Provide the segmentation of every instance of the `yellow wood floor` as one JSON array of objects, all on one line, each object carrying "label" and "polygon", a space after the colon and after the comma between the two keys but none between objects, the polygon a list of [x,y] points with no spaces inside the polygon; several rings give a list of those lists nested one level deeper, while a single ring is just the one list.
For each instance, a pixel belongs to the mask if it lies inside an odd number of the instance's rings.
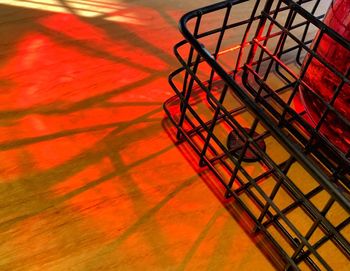
[{"label": "yellow wood floor", "polygon": [[205,170],[201,171],[190,163],[185,149],[178,148],[164,128],[169,124],[164,119],[162,103],[173,94],[167,82],[167,75],[178,67],[172,52],[173,45],[182,38],[176,26],[180,16],[187,11],[212,3],[212,0],[27,0],[0,0],[0,245],[0,270],[179,270],[273,270],[282,268],[280,261],[269,254],[263,241],[253,237],[245,224],[244,217],[240,210],[227,210],[214,188],[206,184],[213,177]]}]

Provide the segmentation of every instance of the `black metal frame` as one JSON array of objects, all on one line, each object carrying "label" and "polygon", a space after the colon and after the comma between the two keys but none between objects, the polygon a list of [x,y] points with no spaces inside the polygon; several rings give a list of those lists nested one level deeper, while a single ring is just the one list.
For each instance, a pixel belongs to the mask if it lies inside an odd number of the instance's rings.
[{"label": "black metal frame", "polygon": [[[321,0],[276,0],[256,1],[251,7],[249,19],[237,19],[240,8],[247,8],[247,0],[232,0],[222,2],[187,13],[180,21],[180,29],[185,39],[175,46],[174,52],[182,67],[172,73],[169,77],[169,82],[176,95],[164,103],[165,111],[177,130],[178,140],[185,140],[199,156],[200,166],[208,166],[226,190],[226,197],[233,197],[254,221],[257,232],[261,232],[270,240],[286,263],[285,268],[299,270],[306,267],[312,270],[333,270],[336,265],[332,261],[335,255],[347,262],[350,257],[349,231],[350,225],[350,202],[349,197],[350,171],[350,151],[343,153],[318,131],[329,111],[343,118],[330,103],[324,102],[326,110],[316,126],[311,125],[305,118],[305,112],[297,110],[294,106],[300,86],[308,88],[303,81],[303,76],[312,58],[316,58],[341,79],[342,85],[349,84],[348,74],[341,74],[317,53],[317,47],[322,35],[326,34],[350,51],[350,44],[337,33],[322,23],[323,13],[318,14]],[[261,158],[254,165],[259,173],[251,173],[245,158],[247,152],[253,153]],[[226,147],[227,136],[233,132],[240,141],[233,150]],[[300,214],[304,215],[310,224],[301,225],[291,217]],[[210,27],[209,20],[218,15],[222,24]],[[242,35],[240,41],[226,48],[232,36]],[[301,69],[301,61],[306,53],[311,56]],[[309,48],[316,30],[320,31],[313,46]],[[304,189],[305,182],[315,184],[309,189]],[[274,149],[280,149],[284,156],[274,153]],[[293,55],[292,64],[284,59]],[[332,247],[332,253],[323,251],[328,247]],[[266,140],[267,150],[260,142]],[[300,180],[301,176],[307,176],[308,180]],[[298,174],[298,170],[306,171],[303,175]],[[350,127],[347,120],[343,119],[344,123]],[[283,195],[285,200],[277,200]]]}]

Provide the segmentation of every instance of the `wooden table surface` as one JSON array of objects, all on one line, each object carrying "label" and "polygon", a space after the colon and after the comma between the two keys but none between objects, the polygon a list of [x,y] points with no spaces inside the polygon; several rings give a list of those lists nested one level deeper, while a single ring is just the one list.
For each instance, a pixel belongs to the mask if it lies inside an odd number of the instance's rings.
[{"label": "wooden table surface", "polygon": [[238,210],[228,210],[213,188],[207,185],[207,181],[213,178],[207,170],[197,168],[188,160],[197,159],[186,154],[186,150],[177,147],[165,128],[168,124],[161,104],[173,94],[167,82],[167,75],[178,66],[172,51],[173,45],[182,38],[176,26],[180,16],[187,11],[213,3],[209,0],[132,0],[0,0],[0,244],[0,270],[236,270],[272,270],[281,268],[279,261],[266,256],[263,241],[255,238],[245,227],[244,215]]}]

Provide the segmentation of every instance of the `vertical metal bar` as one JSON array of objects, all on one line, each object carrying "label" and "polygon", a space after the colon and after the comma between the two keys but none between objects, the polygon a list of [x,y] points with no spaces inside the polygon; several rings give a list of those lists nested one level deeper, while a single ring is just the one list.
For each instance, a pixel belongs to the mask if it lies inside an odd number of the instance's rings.
[{"label": "vertical metal bar", "polygon": [[235,69],[234,67],[233,78],[235,79],[239,68],[241,63],[243,52],[244,46],[246,43],[249,33],[249,32],[254,21],[254,18],[256,14],[258,8],[260,4],[260,0],[256,1],[256,2],[250,17],[244,34],[242,39],[240,48],[238,54]]},{"label": "vertical metal bar", "polygon": [[[213,134],[214,128],[216,125],[217,119],[221,110],[220,107],[216,107],[214,115],[205,141],[202,151],[200,155],[200,159],[199,164],[201,166],[205,166],[204,161],[203,159],[206,154],[206,153],[210,140],[211,139]],[[226,83],[219,98],[219,103],[222,104],[224,100],[228,89],[228,85]]]},{"label": "vertical metal bar", "polygon": [[[240,166],[243,161],[244,156],[248,148],[250,143],[250,139],[248,138],[247,138],[241,153],[238,158],[237,163]],[[236,166],[230,178],[230,180],[227,186],[231,188],[233,184],[239,169],[240,168]],[[256,117],[255,119],[250,130],[248,134],[249,137],[252,137],[259,122],[259,121]],[[226,197],[229,197],[229,194],[226,194]]]},{"label": "vertical metal bar", "polygon": [[[288,14],[284,27],[287,31],[282,32],[275,49],[272,55],[278,57],[283,48],[283,47],[288,36],[288,32],[296,16],[296,11],[293,9],[292,8]],[[265,73],[264,78],[263,80],[266,81],[270,73],[274,63],[275,62],[273,58],[271,58],[271,59]],[[258,92],[258,96],[259,96],[262,90],[262,88],[261,86]],[[266,16],[268,15],[267,13]],[[278,62],[277,65],[278,67]]]},{"label": "vertical metal bar", "polygon": [[[187,89],[187,83],[189,74],[188,70],[186,70],[185,79],[184,77],[183,93],[185,96],[185,98],[183,102],[182,100],[180,106],[181,114],[179,122],[179,126],[182,127],[185,118],[186,110],[192,90],[194,79],[192,76],[188,87]],[[195,37],[198,33],[202,17],[202,14],[199,14],[196,21],[194,32]],[[191,66],[194,50],[195,49],[191,46],[188,59],[187,64],[188,69],[190,69],[190,64]],[[199,66],[200,57],[198,54],[196,60],[194,64],[193,71],[195,73],[197,72],[198,64]],[[176,135],[177,139],[181,139],[181,132],[182,131],[178,130]]]},{"label": "vertical metal bar", "polygon": [[[264,30],[266,23],[267,19],[266,16],[264,16],[260,19],[255,35],[256,39],[261,38],[263,30]],[[252,47],[249,53],[247,60],[247,64],[250,65],[253,61],[258,45],[254,43],[253,43]],[[265,6],[263,10],[265,13],[269,13],[272,7],[274,0],[267,0]]]},{"label": "vertical metal bar", "polygon": [[[310,22],[309,21],[305,21],[307,22],[305,28],[305,29],[301,38],[301,43],[305,43],[305,42],[307,35],[310,24]],[[300,61],[302,49],[302,47],[299,47],[299,48],[296,55],[296,60],[300,66],[301,65],[302,65],[301,61]],[[311,12],[311,14],[313,14],[314,15],[319,5],[321,0],[316,0],[316,2]]]},{"label": "vertical metal bar", "polygon": [[[232,4],[230,3],[228,3],[222,26],[220,30],[219,38],[218,39],[215,50],[213,55],[214,59],[217,59],[218,54],[220,50],[222,42],[226,29],[229,17],[230,17],[231,10],[232,8]],[[211,90],[213,78],[214,76],[214,70],[212,67],[211,72],[209,79],[208,87],[209,91]]]},{"label": "vertical metal bar", "polygon": [[[270,22],[269,26],[267,31],[266,38],[264,41],[263,46],[265,47],[267,44],[269,40],[269,37],[273,28],[274,25],[273,22]],[[256,71],[258,74],[261,66],[264,53],[264,52],[262,49],[259,57],[259,61],[258,59],[256,67]],[[277,4],[276,8],[273,15],[273,19],[277,19],[276,18],[278,14],[278,10],[280,9],[282,2],[282,0],[279,0]]]}]

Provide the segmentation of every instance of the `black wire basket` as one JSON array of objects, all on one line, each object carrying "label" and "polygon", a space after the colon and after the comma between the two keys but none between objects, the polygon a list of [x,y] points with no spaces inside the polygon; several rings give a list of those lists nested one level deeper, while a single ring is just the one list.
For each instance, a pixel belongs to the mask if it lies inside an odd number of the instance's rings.
[{"label": "black wire basket", "polygon": [[[342,84],[349,84],[348,74],[341,74],[318,54],[317,45],[322,36],[327,35],[350,51],[350,43],[322,22],[329,1],[306,0],[301,1],[281,0],[249,1],[234,0],[218,3],[192,11],[183,16],[180,22],[180,29],[185,39],[175,46],[174,52],[182,67],[169,75],[169,82],[176,95],[165,102],[164,109],[177,131],[177,139],[189,145],[198,154],[199,166],[208,167],[225,189],[224,197],[231,198],[244,209],[255,225],[254,231],[265,236],[283,260],[284,270],[350,270],[349,260],[350,256],[350,193],[350,150],[341,150],[319,130],[326,118],[322,117],[316,125],[309,121],[304,108],[300,106],[299,95],[300,87],[307,87],[303,80],[310,61],[303,61],[307,55],[317,59],[339,78]],[[324,105],[324,115],[331,114],[340,115],[332,104],[317,97]],[[350,126],[347,120],[343,120],[348,130]]]}]

